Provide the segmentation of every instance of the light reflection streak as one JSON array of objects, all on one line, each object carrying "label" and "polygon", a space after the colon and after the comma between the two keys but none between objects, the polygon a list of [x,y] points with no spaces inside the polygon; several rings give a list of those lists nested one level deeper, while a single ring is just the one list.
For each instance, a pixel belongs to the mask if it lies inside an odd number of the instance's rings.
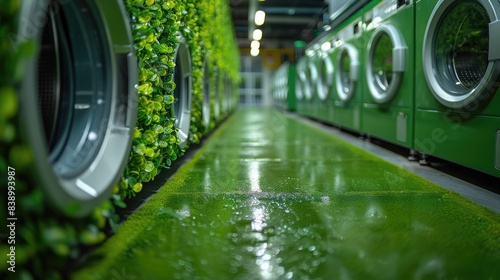
[{"label": "light reflection streak", "polygon": [[211,182],[212,182],[210,174],[211,171],[210,168],[207,168],[205,171],[203,181],[204,189],[205,191],[209,191],[211,187]]},{"label": "light reflection streak", "polygon": [[[267,209],[256,196],[251,196],[249,205],[251,209],[252,214],[251,229],[254,234],[254,238],[258,241],[254,246],[253,251],[256,257],[255,264],[259,267],[261,279],[274,279],[276,275],[273,275],[273,263],[277,263],[274,257],[276,255],[271,251],[272,247],[265,232],[267,225],[267,221],[269,214]],[[248,179],[250,183],[250,188],[252,192],[261,193],[262,191],[260,183],[260,161],[254,161],[249,164],[248,175]],[[279,272],[279,267],[277,271]],[[266,241],[268,242],[261,242]]]},{"label": "light reflection streak", "polygon": [[260,172],[259,168],[260,162],[255,161],[250,163],[248,173],[248,178],[250,183],[251,191],[254,192],[262,192],[262,190],[260,187]]}]

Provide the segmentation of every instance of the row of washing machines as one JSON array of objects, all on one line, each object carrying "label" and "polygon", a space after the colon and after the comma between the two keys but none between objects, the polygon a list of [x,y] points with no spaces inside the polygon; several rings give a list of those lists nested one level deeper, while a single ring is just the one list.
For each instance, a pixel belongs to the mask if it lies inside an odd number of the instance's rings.
[{"label": "row of washing machines", "polygon": [[372,0],[354,11],[350,10],[350,15],[308,45],[303,56],[297,60],[295,67],[285,64],[276,73],[273,86],[273,98],[277,105],[284,106],[302,115],[317,119],[366,136],[380,139],[407,148],[411,158],[419,157],[424,164],[428,155],[441,158],[500,178],[500,59],[500,2],[483,0]]}]

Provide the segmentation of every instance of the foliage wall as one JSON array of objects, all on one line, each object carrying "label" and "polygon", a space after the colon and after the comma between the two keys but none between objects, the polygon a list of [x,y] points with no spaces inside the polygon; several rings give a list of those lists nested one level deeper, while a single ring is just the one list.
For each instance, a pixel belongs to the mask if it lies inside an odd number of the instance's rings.
[{"label": "foliage wall", "polygon": [[[10,248],[4,235],[0,247],[0,278],[39,279],[63,279],[88,247],[97,245],[106,239],[105,233],[115,229],[120,221],[115,212],[116,207],[124,207],[163,170],[167,169],[185,151],[179,147],[172,106],[174,101],[173,92],[176,86],[172,79],[175,48],[179,42],[177,35],[181,33],[189,44],[192,62],[192,105],[190,142],[196,145],[205,134],[215,128],[222,118],[215,119],[212,112],[210,128],[206,129],[203,123],[202,100],[203,75],[211,75],[210,99],[215,97],[215,69],[229,77],[234,85],[238,83],[239,55],[234,36],[227,0],[123,0],[130,18],[139,69],[138,84],[138,121],[134,131],[133,146],[123,178],[113,189],[113,196],[87,217],[76,219],[67,217],[50,206],[33,175],[33,154],[18,130],[19,122],[17,113],[22,104],[16,92],[22,76],[22,59],[36,55],[36,43],[30,40],[14,49],[6,38],[17,31],[18,13],[22,0],[0,0],[0,83],[0,143],[1,197],[7,206],[7,166],[15,166],[16,194],[16,215],[17,219],[15,251],[16,269],[15,275],[7,271]],[[209,60],[210,72],[204,74],[202,66],[205,59]],[[0,219],[7,220],[7,207],[0,208]],[[224,86],[221,82],[219,90],[223,91]]]}]

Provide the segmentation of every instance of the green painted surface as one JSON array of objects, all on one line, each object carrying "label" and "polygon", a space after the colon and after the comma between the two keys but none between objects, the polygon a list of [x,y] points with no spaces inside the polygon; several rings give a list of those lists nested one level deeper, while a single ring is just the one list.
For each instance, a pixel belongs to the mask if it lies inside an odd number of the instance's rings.
[{"label": "green painted surface", "polygon": [[84,268],[73,275],[76,279],[382,279],[500,279],[500,216],[461,197],[363,151],[324,132],[269,109],[242,108],[224,124],[187,164],[180,168],[159,192],[121,226],[116,234],[95,253]]},{"label": "green painted surface", "polygon": [[291,111],[295,111],[296,109],[296,97],[295,88],[296,90],[295,77],[296,75],[295,64],[291,63],[289,66],[287,73],[287,79],[288,77],[287,86],[287,96],[286,101],[287,109]]}]

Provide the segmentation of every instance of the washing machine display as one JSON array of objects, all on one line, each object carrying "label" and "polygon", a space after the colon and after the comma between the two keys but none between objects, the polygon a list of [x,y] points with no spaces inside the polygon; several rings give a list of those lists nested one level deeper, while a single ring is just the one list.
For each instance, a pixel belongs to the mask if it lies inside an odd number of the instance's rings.
[{"label": "washing machine display", "polygon": [[414,26],[415,10],[412,1],[385,0],[378,3],[366,6],[365,20],[366,26],[365,37],[368,43],[366,53],[367,57],[366,70],[366,83],[367,89],[363,98],[363,129],[369,135],[400,145],[411,148],[413,144],[414,86],[414,72],[413,68],[414,50]]},{"label": "washing machine display", "polygon": [[334,109],[334,116],[333,120],[337,125],[350,130],[361,131],[361,103],[363,78],[360,74],[363,67],[362,63],[363,59],[364,45],[364,39],[362,35],[362,30],[361,11],[357,11],[336,34],[338,39],[335,43],[336,48],[335,53],[335,80]]},{"label": "washing machine display", "polygon": [[500,71],[500,3],[496,1],[465,0],[457,1],[417,1],[416,42],[421,51],[416,54],[417,72],[416,79],[423,82],[416,84],[416,107],[415,148],[425,154],[429,154],[479,170],[500,177],[500,95],[498,90]]}]

